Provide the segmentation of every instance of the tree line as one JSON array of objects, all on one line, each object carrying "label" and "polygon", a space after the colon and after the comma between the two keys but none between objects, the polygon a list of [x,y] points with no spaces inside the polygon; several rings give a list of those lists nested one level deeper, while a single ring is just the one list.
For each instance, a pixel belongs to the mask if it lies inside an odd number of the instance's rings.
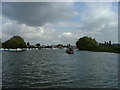
[{"label": "tree line", "polygon": [[78,48],[80,50],[86,50],[90,51],[103,52],[111,52],[120,53],[120,46],[113,46],[111,43],[111,41],[107,42],[105,40],[105,43],[99,43],[94,39],[90,37],[86,36],[85,36],[81,38],[76,42],[77,49]]},{"label": "tree line", "polygon": [[[93,38],[86,36],[85,36],[81,38],[76,42],[76,47],[80,50],[97,51],[95,52],[99,51],[100,52],[111,52],[120,53],[120,46],[113,46],[111,43],[111,41],[107,42],[105,40],[105,43],[99,43]],[[5,48],[9,48],[7,49],[12,48],[14,49],[19,48],[27,48],[27,47],[31,48],[35,48],[35,46],[41,48],[40,47],[40,44],[38,43],[34,46],[32,45],[30,45],[29,41],[27,44],[22,37],[18,36],[13,36],[13,37],[6,41],[2,43],[2,47]],[[51,47],[50,45],[49,47]]]}]

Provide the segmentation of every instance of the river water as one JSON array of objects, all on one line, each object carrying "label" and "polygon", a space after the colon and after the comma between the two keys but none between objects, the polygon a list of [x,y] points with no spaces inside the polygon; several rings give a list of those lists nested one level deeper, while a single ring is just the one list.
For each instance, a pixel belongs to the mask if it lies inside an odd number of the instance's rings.
[{"label": "river water", "polygon": [[64,88],[117,88],[118,86],[118,54],[112,53],[101,52],[97,52],[83,51],[75,50],[74,54],[70,54],[65,53],[65,49],[51,49],[47,50],[43,49],[44,50],[32,50],[21,52],[8,52],[6,51],[2,52],[2,84],[3,88],[57,88],[55,87]]}]

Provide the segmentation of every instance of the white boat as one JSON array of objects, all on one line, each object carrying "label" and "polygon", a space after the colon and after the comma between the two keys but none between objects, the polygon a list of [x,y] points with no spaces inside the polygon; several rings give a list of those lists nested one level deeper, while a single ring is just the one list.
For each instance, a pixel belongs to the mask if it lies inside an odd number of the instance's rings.
[{"label": "white boat", "polygon": [[16,51],[23,51],[23,49],[19,48],[17,48]]},{"label": "white boat", "polygon": [[57,48],[51,48],[54,49],[59,49]]},{"label": "white boat", "polygon": [[9,51],[16,52],[20,52],[24,50],[20,48],[16,48],[18,49],[9,49]]},{"label": "white boat", "polygon": [[8,51],[10,49],[4,49],[4,51]]},{"label": "white boat", "polygon": [[66,53],[71,54],[75,53],[73,52],[75,51],[71,48],[67,48],[69,49],[66,49]]},{"label": "white boat", "polygon": [[2,49],[1,47],[0,51],[4,51],[3,47]]}]

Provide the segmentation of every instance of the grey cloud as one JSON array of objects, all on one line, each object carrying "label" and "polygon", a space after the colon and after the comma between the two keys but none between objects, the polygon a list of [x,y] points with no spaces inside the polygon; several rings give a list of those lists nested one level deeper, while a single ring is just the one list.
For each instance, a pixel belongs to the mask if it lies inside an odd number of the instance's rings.
[{"label": "grey cloud", "polygon": [[71,10],[72,6],[71,8],[71,3],[61,3],[63,2],[59,3],[45,2],[4,2],[2,6],[2,9],[3,15],[13,20],[15,20],[21,23],[22,23],[33,26],[40,26],[44,25],[44,24],[49,22],[49,23],[53,22],[52,23],[57,21],[66,19],[75,15],[75,14],[76,13]]},{"label": "grey cloud", "polygon": [[104,31],[108,32],[113,31],[117,31],[117,19],[118,15],[117,17],[117,12],[114,12],[112,9],[112,3],[85,3],[86,5],[86,11],[83,12],[82,15],[80,15],[81,20],[83,24],[83,26],[77,29],[81,29],[84,31],[82,32],[87,32],[92,35],[92,33],[95,37],[95,35],[97,36],[98,34],[102,34],[103,36]]},{"label": "grey cloud", "polygon": [[[99,2],[99,8],[97,3],[89,3],[85,4],[86,9],[82,12],[83,13],[79,12],[80,20],[80,22],[74,22],[70,21],[69,17],[75,16],[75,11],[73,10],[72,12],[72,4],[70,3],[35,3],[31,2],[33,3],[3,3],[3,16],[6,16],[4,17],[2,22],[3,24],[3,35],[6,40],[12,36],[14,35],[18,35],[22,36],[25,40],[26,41],[28,41],[32,43],[36,43],[38,42],[42,44],[54,44],[61,43],[65,44],[69,43],[74,44],[76,40],[83,36],[90,36],[94,38],[98,41],[101,42],[105,40],[110,40],[114,42],[116,42],[118,37],[116,36],[118,35],[117,28],[118,25],[117,20],[117,12],[114,12],[111,7],[111,3],[105,4],[105,6],[102,2],[101,5]],[[42,27],[44,32],[42,33],[41,29],[38,27]],[[68,19],[69,20],[64,20],[64,19]],[[68,34],[71,33],[73,34]]]}]

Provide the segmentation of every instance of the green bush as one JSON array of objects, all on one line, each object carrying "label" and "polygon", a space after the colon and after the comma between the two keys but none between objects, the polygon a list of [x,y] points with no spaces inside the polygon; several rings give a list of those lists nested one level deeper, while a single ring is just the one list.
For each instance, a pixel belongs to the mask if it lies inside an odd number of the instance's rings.
[{"label": "green bush", "polygon": [[[76,43],[77,48],[80,50],[86,50],[100,52],[109,52],[120,53],[120,46],[113,46],[110,44],[98,44],[95,39],[93,39],[90,37],[85,36],[85,37],[80,38]],[[111,43],[111,42],[110,41],[110,43]]]},{"label": "green bush", "polygon": [[26,42],[25,44],[24,39],[19,36],[13,36],[12,38],[8,40],[3,43],[2,42],[2,47],[5,48],[15,48],[13,49],[18,48],[25,48],[26,46]]},{"label": "green bush", "polygon": [[93,39],[90,37],[85,36],[85,37],[80,38],[76,43],[77,48],[81,50],[92,50],[96,49],[98,44],[97,43],[95,39]]}]

